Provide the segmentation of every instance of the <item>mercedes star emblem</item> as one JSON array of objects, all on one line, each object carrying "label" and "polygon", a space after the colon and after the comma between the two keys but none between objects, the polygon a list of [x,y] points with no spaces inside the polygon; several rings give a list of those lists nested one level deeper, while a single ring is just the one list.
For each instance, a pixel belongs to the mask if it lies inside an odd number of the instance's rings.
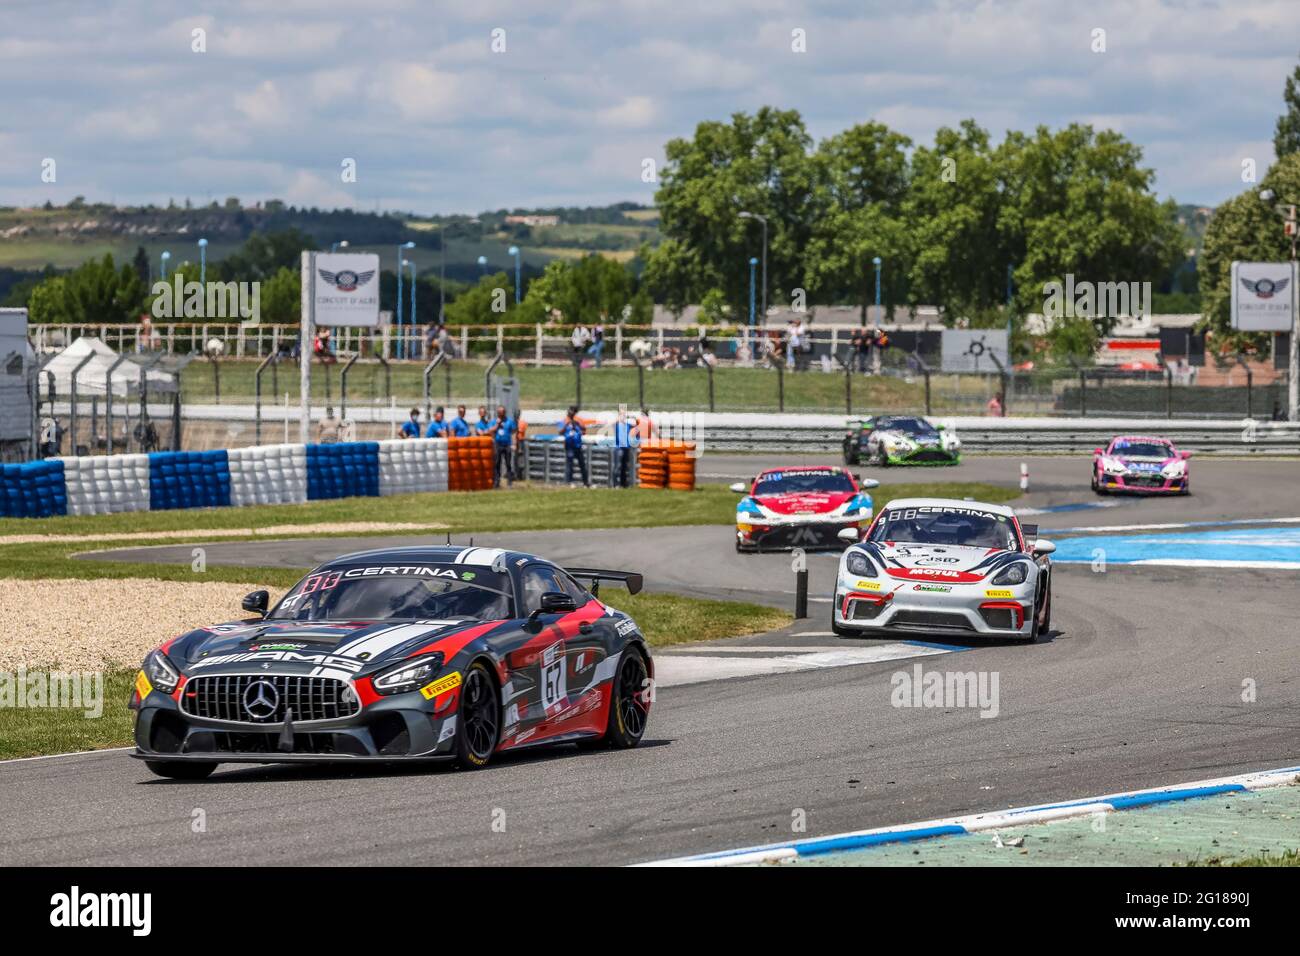
[{"label": "mercedes star emblem", "polygon": [[248,685],[243,694],[242,702],[244,711],[252,718],[256,720],[265,720],[274,715],[278,707],[280,696],[278,691],[271,682],[264,680],[257,680]]}]

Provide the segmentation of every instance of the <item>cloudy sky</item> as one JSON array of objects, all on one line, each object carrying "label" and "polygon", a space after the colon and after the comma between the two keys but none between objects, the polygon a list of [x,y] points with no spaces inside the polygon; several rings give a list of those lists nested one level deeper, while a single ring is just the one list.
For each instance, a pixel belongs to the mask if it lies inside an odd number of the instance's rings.
[{"label": "cloudy sky", "polygon": [[[0,84],[7,94],[0,120],[0,203],[24,205],[76,196],[125,203],[280,198],[299,205],[466,212],[508,207],[650,201],[654,189],[640,180],[644,158],[660,161],[665,140],[690,134],[696,123],[769,104],[799,110],[816,139],[872,118],[925,143],[937,127],[971,117],[994,132],[1079,121],[1115,128],[1143,147],[1161,195],[1211,205],[1242,190],[1241,161],[1254,158],[1261,175],[1273,159],[1271,140],[1285,80],[1300,56],[1297,0],[873,0],[811,3],[787,0],[581,0],[554,5],[528,0],[216,0],[200,4],[135,0],[1,0]],[[355,158],[357,182],[341,182],[340,163]],[[41,182],[41,163],[55,158],[57,183]],[[803,31],[807,52],[792,51],[793,31]],[[193,52],[195,30],[205,31],[206,52]],[[1092,51],[1098,29],[1105,31],[1105,53]]]}]

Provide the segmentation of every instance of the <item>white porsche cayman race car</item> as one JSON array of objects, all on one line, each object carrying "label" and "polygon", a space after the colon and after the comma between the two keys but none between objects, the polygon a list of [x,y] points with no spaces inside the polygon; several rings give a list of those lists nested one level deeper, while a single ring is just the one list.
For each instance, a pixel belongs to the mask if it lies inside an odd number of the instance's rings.
[{"label": "white porsche cayman race car", "polygon": [[[1049,632],[1051,611],[1051,570],[1049,557],[1056,547],[1046,540],[1036,540],[1037,526],[1021,525],[1010,508],[964,500],[915,498],[895,500],[882,508],[864,536],[846,549],[839,562],[831,629],[840,636],[865,636],[896,632],[988,635],[1032,640]],[[850,528],[841,533],[846,542],[856,537]]]}]

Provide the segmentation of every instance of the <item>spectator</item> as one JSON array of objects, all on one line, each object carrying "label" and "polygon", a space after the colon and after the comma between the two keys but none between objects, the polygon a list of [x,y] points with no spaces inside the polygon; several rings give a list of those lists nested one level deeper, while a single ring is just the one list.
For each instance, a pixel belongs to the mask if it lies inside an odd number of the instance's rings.
[{"label": "spectator", "polygon": [[598,320],[592,332],[592,339],[591,344],[586,352],[593,357],[596,368],[602,368],[602,362],[603,352],[605,345],[605,331],[603,322]]},{"label": "spectator", "polygon": [[409,419],[402,425],[401,432],[402,439],[413,438],[419,438],[421,434],[421,428],[419,420],[419,408],[411,408]]},{"label": "spectator", "polygon": [[633,434],[635,439],[635,444],[642,444],[654,438],[656,434],[656,429],[648,409],[643,407],[639,417],[633,430]]},{"label": "spectator", "polygon": [[340,423],[339,430],[339,442],[351,442],[355,441],[356,435],[356,428],[354,420],[350,418],[343,418]]},{"label": "spectator", "polygon": [[505,406],[501,405],[497,409],[497,418],[487,431],[494,437],[494,487],[500,487],[500,478],[503,468],[506,473],[508,484],[513,486],[513,452],[516,424],[514,420],[509,418]]},{"label": "spectator", "polygon": [[478,406],[478,412],[479,418],[475,426],[475,433],[479,435],[490,434],[492,429],[492,423],[487,414],[487,410],[485,406]]},{"label": "spectator", "polygon": [[456,349],[450,333],[446,325],[438,325],[437,340],[439,351],[446,356],[448,360],[452,359],[456,357]]},{"label": "spectator", "polygon": [[863,328],[855,328],[850,341],[850,366],[860,372],[865,373],[868,368],[868,361],[870,348],[867,331]]},{"label": "spectator", "polygon": [[573,487],[573,470],[576,461],[582,480],[583,487],[589,484],[588,475],[583,446],[584,427],[577,419],[577,406],[570,406],[561,429],[566,453],[565,480]]},{"label": "spectator", "polygon": [[1002,417],[1004,413],[1004,405],[999,394],[995,393],[988,403],[987,406],[988,415],[992,417]]},{"label": "spectator", "polygon": [[443,406],[437,406],[434,411],[433,417],[430,422],[425,433],[425,438],[445,438],[450,436],[451,431],[449,423],[444,420],[445,413]]},{"label": "spectator", "polygon": [[336,417],[334,407],[327,407],[325,416],[320,422],[318,428],[318,444],[324,444],[336,443],[340,440],[341,421]]},{"label": "spectator", "polygon": [[632,424],[627,421],[626,409],[620,409],[614,428],[615,468],[618,486],[626,488],[629,484],[629,462],[633,448],[637,442],[636,430]]},{"label": "spectator", "polygon": [[456,437],[467,437],[474,433],[465,417],[466,413],[466,406],[460,404],[457,408],[457,416],[450,423],[450,427],[452,434]]},{"label": "spectator", "polygon": [[337,360],[331,349],[330,331],[327,327],[317,330],[313,346],[314,356],[324,364],[334,364]]},{"label": "spectator", "polygon": [[796,364],[796,358],[802,346],[800,335],[800,326],[792,319],[788,322],[785,338],[785,361],[788,369],[794,369]]}]

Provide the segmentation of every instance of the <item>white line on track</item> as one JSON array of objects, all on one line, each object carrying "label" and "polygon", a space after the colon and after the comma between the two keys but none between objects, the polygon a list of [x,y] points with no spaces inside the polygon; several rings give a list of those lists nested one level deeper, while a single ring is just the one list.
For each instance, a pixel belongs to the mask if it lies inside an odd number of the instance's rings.
[{"label": "white line on track", "polygon": [[0,767],[10,764],[43,760],[121,752],[135,750],[133,746],[128,747],[108,748],[93,750],[19,758],[13,758],[0,761]]},{"label": "white line on track", "polygon": [[762,676],[956,653],[953,649],[900,642],[891,642],[865,647],[815,649],[810,653],[793,653],[761,658],[743,657],[708,656],[689,653],[660,654],[655,657],[655,684],[661,688],[743,677]]}]

